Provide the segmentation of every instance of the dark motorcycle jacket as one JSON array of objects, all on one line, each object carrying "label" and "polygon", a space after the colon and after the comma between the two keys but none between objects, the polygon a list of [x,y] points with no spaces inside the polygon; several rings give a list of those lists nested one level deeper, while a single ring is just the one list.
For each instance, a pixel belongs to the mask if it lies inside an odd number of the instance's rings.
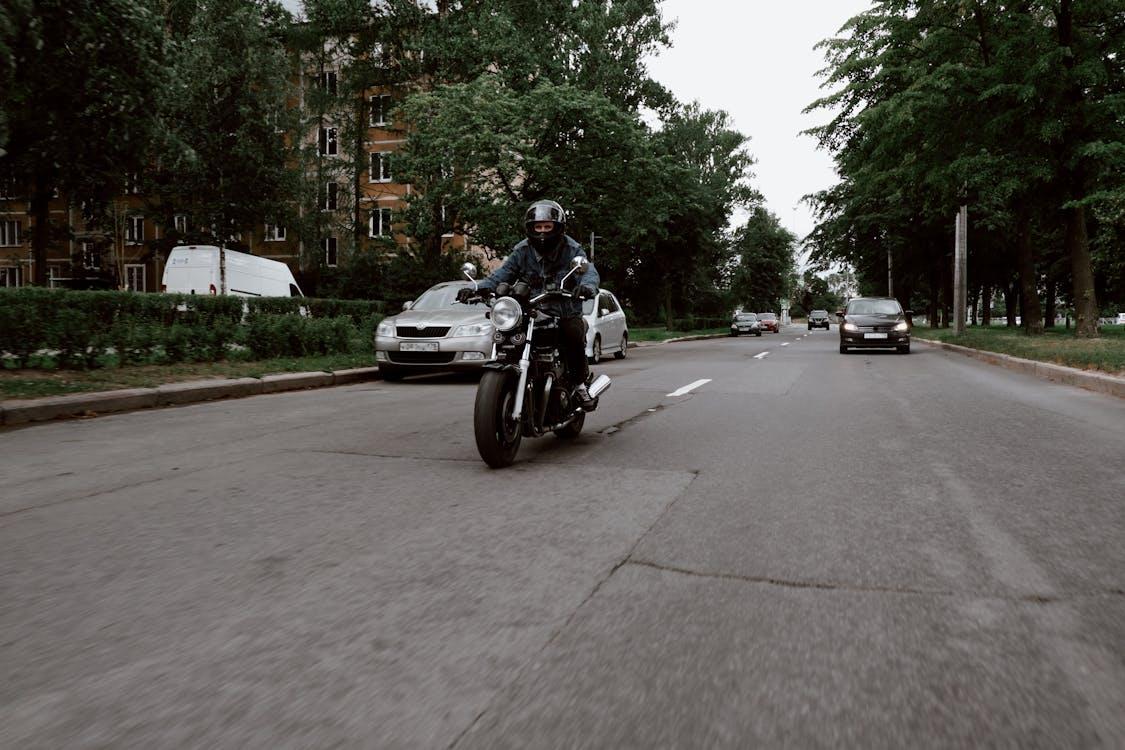
[{"label": "dark motorcycle jacket", "polygon": [[[543,259],[525,239],[515,246],[503,265],[487,278],[478,283],[479,288],[493,290],[501,283],[513,283],[522,279],[531,286],[533,296],[543,291],[546,283],[552,282],[557,286],[570,270],[572,260],[576,257],[586,257],[582,247],[567,234],[554,262]],[[559,298],[543,301],[542,310],[559,317],[580,317],[582,313],[582,300]],[[597,290],[601,278],[591,261],[584,274],[576,274],[567,280],[567,290],[571,291],[582,285],[587,285]]]}]

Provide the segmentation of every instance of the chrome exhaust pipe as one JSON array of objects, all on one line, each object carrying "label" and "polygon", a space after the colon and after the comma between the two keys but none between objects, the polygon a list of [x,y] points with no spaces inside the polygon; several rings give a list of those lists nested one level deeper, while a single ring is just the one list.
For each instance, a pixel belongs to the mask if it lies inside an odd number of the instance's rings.
[{"label": "chrome exhaust pipe", "polygon": [[601,374],[588,386],[588,393],[592,399],[596,399],[611,386],[611,380],[607,375]]}]

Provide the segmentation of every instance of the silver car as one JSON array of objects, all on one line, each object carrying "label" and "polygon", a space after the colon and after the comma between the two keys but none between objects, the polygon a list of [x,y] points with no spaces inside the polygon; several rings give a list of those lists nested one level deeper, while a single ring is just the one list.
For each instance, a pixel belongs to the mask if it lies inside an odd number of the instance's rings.
[{"label": "silver car", "polygon": [[613,353],[616,359],[626,358],[628,349],[628,327],[625,313],[615,296],[609,290],[601,289],[595,299],[586,300],[583,305],[583,316],[587,324],[586,339],[586,354],[591,363],[598,364],[605,353]]},{"label": "silver car", "polygon": [[403,313],[385,318],[377,327],[375,338],[375,352],[381,376],[386,380],[396,380],[410,374],[440,371],[476,370],[489,360],[492,354],[494,328],[485,315],[489,308],[481,302],[465,304],[456,301],[457,291],[471,285],[467,282],[456,281],[436,284],[412,302],[406,302]]}]

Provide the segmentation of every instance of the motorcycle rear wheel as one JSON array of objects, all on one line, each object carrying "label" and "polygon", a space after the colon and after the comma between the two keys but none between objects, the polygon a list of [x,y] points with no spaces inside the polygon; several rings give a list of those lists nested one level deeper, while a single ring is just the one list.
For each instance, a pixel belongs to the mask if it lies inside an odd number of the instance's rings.
[{"label": "motorcycle rear wheel", "polygon": [[510,418],[515,404],[518,381],[514,374],[506,371],[489,370],[484,373],[478,386],[474,410],[474,432],[476,444],[481,458],[492,468],[505,468],[513,463],[522,439],[521,425]]}]

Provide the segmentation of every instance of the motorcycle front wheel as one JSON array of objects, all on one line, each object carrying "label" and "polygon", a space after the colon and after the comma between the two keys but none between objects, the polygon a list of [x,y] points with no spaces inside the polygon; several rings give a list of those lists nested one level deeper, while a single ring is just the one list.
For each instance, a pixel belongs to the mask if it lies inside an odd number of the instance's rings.
[{"label": "motorcycle front wheel", "polygon": [[484,373],[478,386],[474,411],[474,429],[476,444],[481,458],[492,468],[501,468],[509,466],[513,463],[521,442],[522,434],[520,424],[511,418],[515,404],[518,381],[514,373],[505,371],[489,370]]}]

